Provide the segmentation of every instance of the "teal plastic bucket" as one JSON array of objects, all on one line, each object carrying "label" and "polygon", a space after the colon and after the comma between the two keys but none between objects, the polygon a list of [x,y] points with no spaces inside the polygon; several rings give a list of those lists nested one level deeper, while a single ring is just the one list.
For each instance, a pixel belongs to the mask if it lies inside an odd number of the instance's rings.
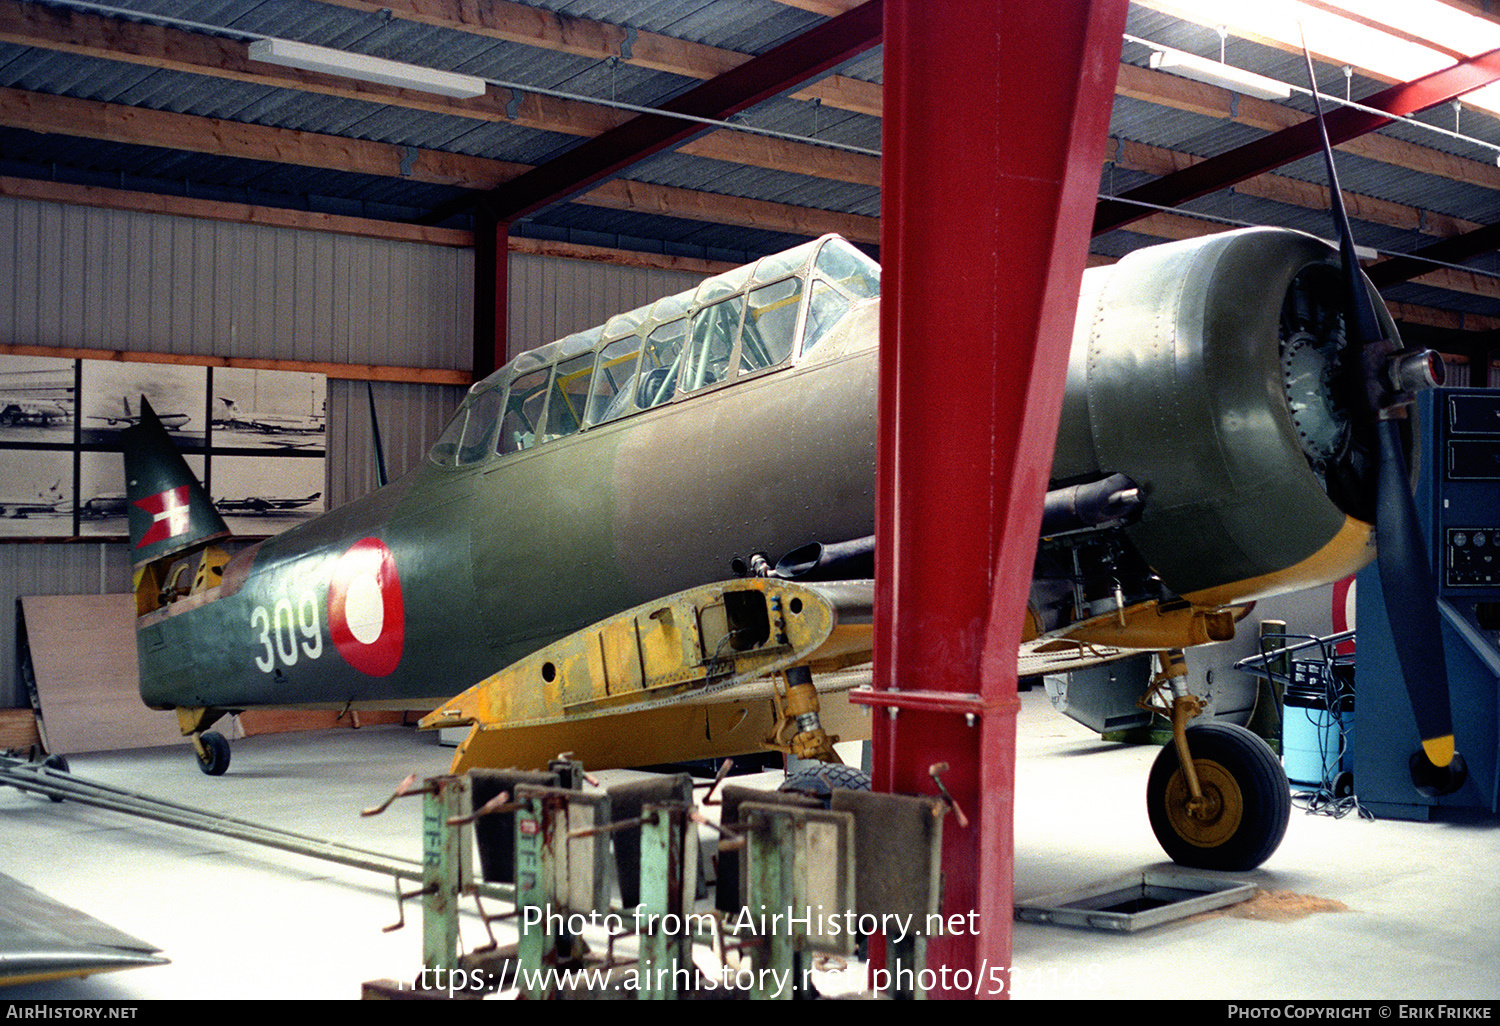
[{"label": "teal plastic bucket", "polygon": [[1316,787],[1331,783],[1344,766],[1341,759],[1347,762],[1354,722],[1354,703],[1352,694],[1345,693],[1332,701],[1338,708],[1332,711],[1327,687],[1294,685],[1287,688],[1283,701],[1282,734],[1282,758],[1287,777],[1293,784]]}]

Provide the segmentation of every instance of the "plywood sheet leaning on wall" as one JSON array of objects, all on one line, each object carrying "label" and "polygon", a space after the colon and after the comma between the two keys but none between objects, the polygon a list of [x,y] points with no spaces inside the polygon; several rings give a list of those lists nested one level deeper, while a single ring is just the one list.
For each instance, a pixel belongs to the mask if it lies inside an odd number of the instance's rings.
[{"label": "plywood sheet leaning on wall", "polygon": [[21,599],[25,636],[35,679],[45,745],[49,753],[62,754],[166,745],[184,742],[173,713],[149,710],[142,704],[138,688],[133,595],[71,595],[67,596],[26,596]]}]

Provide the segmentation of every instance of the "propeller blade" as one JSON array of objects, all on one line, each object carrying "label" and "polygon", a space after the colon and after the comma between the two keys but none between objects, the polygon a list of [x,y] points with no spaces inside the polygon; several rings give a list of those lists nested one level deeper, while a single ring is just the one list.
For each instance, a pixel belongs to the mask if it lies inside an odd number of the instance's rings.
[{"label": "propeller blade", "polygon": [[[1380,454],[1377,538],[1380,575],[1394,644],[1402,667],[1424,749],[1435,766],[1447,765],[1453,754],[1453,733],[1451,715],[1446,696],[1446,666],[1440,631],[1440,621],[1425,546],[1412,495],[1405,482],[1406,466],[1397,420],[1383,420],[1378,427]],[[1431,701],[1440,688],[1442,701]]]},{"label": "propeller blade", "polygon": [[1352,316],[1348,329],[1361,347],[1380,338],[1382,333],[1372,300],[1358,262],[1356,249],[1333,158],[1333,151],[1327,130],[1311,57],[1304,40],[1303,49],[1321,141],[1330,194],[1331,209],[1338,238],[1346,291],[1346,309]]},{"label": "propeller blade", "polygon": [[1321,139],[1346,288],[1346,379],[1366,426],[1373,424],[1379,455],[1376,502],[1376,535],[1378,566],[1389,628],[1422,744],[1410,761],[1413,782],[1425,795],[1455,792],[1467,778],[1463,760],[1455,751],[1448,682],[1436,591],[1408,477],[1399,421],[1383,407],[1389,391],[1384,370],[1398,346],[1385,336],[1376,313],[1375,300],[1358,262],[1352,232],[1339,185],[1310,53],[1304,43],[1303,48]]}]

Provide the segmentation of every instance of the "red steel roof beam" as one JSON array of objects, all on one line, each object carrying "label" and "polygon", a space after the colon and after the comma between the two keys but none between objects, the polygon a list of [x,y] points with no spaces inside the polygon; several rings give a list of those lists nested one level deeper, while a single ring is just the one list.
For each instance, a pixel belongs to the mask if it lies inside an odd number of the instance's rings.
[{"label": "red steel roof beam", "polygon": [[[1315,119],[1309,120],[1127,191],[1117,200],[1100,201],[1096,209],[1093,232],[1096,236],[1143,218],[1155,212],[1124,200],[1170,208],[1245,180],[1320,151],[1321,145]],[[1408,115],[1450,101],[1500,79],[1500,48],[1468,59],[1456,65],[1403,84],[1392,86],[1361,102],[1364,106],[1387,112],[1388,117],[1345,106],[1329,113],[1326,120],[1330,139],[1334,146],[1390,124],[1396,117]]]},{"label": "red steel roof beam", "polygon": [[[660,105],[663,110],[692,117],[721,120],[782,93],[879,44],[882,30],[883,0],[870,0]],[[713,126],[660,114],[643,114],[580,144],[557,157],[476,198],[486,215],[509,223],[591,187],[650,156],[711,130]],[[437,222],[476,202],[473,196],[438,208],[426,220]]]}]

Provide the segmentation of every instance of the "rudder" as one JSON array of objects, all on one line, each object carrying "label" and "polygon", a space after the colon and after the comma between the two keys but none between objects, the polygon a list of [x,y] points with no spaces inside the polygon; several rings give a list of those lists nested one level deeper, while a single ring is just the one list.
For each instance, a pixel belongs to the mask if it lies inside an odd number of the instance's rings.
[{"label": "rudder", "polygon": [[149,404],[142,396],[140,420],[122,432],[132,564],[137,568],[161,559],[182,554],[229,535],[229,529]]}]

